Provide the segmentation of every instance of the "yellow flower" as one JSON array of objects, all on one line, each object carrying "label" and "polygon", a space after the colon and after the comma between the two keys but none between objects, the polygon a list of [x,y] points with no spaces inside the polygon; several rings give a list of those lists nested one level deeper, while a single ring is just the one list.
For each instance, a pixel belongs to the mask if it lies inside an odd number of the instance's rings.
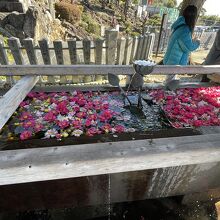
[{"label": "yellow flower", "polygon": [[61,136],[62,134],[62,137],[66,137],[65,138],[69,136],[70,135],[66,132],[62,132]]}]

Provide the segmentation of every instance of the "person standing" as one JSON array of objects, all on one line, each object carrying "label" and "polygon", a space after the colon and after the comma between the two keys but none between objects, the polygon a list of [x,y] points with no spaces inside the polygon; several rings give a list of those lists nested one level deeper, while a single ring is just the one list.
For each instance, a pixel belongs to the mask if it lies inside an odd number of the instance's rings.
[{"label": "person standing", "polygon": [[[183,16],[181,16],[176,20],[172,26],[172,32],[168,45],[163,61],[164,66],[165,65],[188,65],[190,53],[198,48],[200,44],[200,40],[198,39],[192,39],[192,35],[197,15],[197,7],[193,5],[190,5],[185,8],[183,12]],[[175,75],[169,75],[166,79],[166,83],[170,81],[171,80],[175,79]]]}]

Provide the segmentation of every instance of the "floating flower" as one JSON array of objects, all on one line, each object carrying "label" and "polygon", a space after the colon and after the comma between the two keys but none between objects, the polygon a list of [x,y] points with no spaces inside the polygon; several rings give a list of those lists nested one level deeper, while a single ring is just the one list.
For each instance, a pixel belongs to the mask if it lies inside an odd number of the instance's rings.
[{"label": "floating flower", "polygon": [[20,139],[23,140],[29,139],[32,135],[32,132],[30,131],[23,131],[20,135]]},{"label": "floating flower", "polygon": [[86,133],[86,135],[90,136],[94,136],[95,134],[99,134],[100,132],[97,128],[93,127],[92,127],[88,129]]},{"label": "floating flower", "polygon": [[33,117],[30,112],[26,112],[22,113],[22,114],[20,118],[21,121],[26,120],[32,120],[33,118]]},{"label": "floating flower", "polygon": [[63,129],[69,126],[70,124],[68,120],[61,120],[63,121],[58,121],[57,124],[61,129]]},{"label": "floating flower", "polygon": [[74,136],[78,137],[82,135],[83,133],[83,131],[79,129],[77,129],[73,131],[71,135]]},{"label": "floating flower", "polygon": [[45,137],[48,138],[52,137],[53,138],[54,136],[55,138],[58,132],[56,129],[50,129],[45,133]]},{"label": "floating flower", "polygon": [[60,113],[61,114],[66,114],[70,111],[67,109],[67,103],[64,101],[60,102],[58,105],[57,103],[56,111]]},{"label": "floating flower", "polygon": [[49,111],[51,112],[46,113],[44,117],[45,120],[49,122],[54,122],[56,118],[56,117],[52,111]]}]

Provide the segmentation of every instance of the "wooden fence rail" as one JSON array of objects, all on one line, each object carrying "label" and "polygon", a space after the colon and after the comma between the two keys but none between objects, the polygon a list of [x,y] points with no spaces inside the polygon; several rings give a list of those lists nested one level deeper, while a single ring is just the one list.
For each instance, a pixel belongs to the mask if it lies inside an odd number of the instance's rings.
[{"label": "wooden fence rail", "polygon": [[[39,40],[38,45],[34,45],[33,40],[34,39],[28,38],[20,42],[20,40],[13,37],[8,39],[7,46],[0,42],[0,64],[3,65],[43,65],[63,65],[88,64],[86,65],[95,64],[128,65],[137,59],[149,59],[152,53],[154,41],[154,34],[147,34],[143,36],[136,37],[118,38],[118,32],[114,30],[110,31],[106,31],[106,35],[105,39],[99,39],[92,41],[88,40],[78,41],[70,38],[67,42],[63,42],[60,40],[55,40],[54,42],[50,42],[46,39]],[[67,76],[63,75],[61,76],[55,76],[41,77],[38,83],[43,84],[69,84],[81,82],[85,83],[104,79],[100,76],[93,77],[95,76]],[[10,85],[14,84],[19,79],[14,77],[7,77],[5,78],[0,78],[0,83]],[[38,75],[44,74],[43,72],[39,72]]]}]

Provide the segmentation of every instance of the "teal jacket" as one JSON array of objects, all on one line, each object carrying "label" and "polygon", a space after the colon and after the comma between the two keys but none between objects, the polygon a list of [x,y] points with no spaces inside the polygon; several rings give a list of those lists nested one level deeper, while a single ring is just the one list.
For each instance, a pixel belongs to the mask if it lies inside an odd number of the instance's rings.
[{"label": "teal jacket", "polygon": [[195,50],[199,47],[199,41],[193,41],[192,38],[192,33],[188,26],[187,26],[185,22],[185,18],[181,15],[174,23],[171,28],[173,32],[170,38],[168,45],[167,50],[164,57],[163,62],[166,65],[187,65],[188,63],[190,51],[191,52]]}]

